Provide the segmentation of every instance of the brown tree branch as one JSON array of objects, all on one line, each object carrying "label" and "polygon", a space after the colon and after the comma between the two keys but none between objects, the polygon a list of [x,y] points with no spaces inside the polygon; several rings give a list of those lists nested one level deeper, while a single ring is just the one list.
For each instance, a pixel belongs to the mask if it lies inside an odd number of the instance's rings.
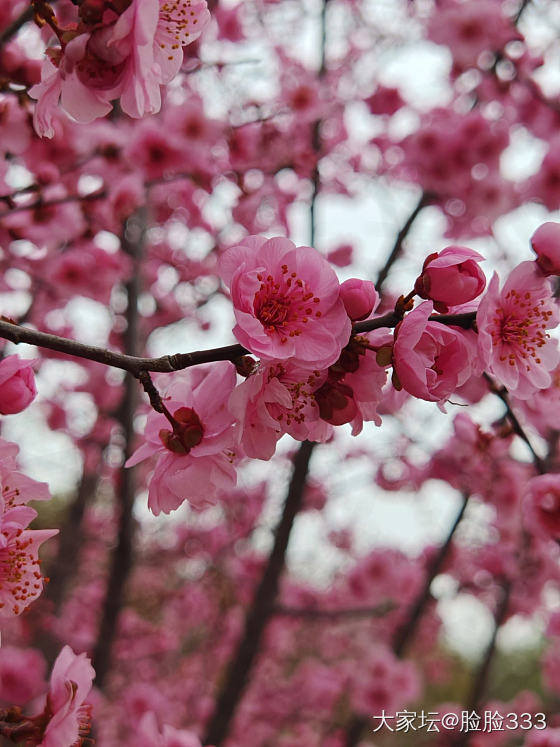
[{"label": "brown tree branch", "polygon": [[545,462],[536,452],[530,440],[514,412],[511,406],[508,395],[508,390],[504,387],[499,387],[487,373],[482,374],[488,383],[490,391],[498,397],[502,401],[506,408],[506,418],[510,423],[514,431],[524,442],[531,453],[535,466],[540,474],[545,474],[547,470]]},{"label": "brown tree branch", "polygon": [[[449,530],[447,537],[437,553],[428,565],[428,572],[423,586],[410,608],[409,612],[403,624],[396,629],[392,643],[392,650],[397,657],[402,657],[406,647],[412,640],[424,612],[432,598],[430,588],[435,577],[441,570],[449,552],[455,534],[464,514],[470,495],[463,492],[461,506]],[[356,747],[360,740],[363,732],[368,724],[368,719],[360,714],[355,714],[346,729],[345,742],[345,747]]]},{"label": "brown tree branch", "polygon": [[342,619],[347,619],[365,617],[383,617],[389,612],[394,609],[395,605],[392,601],[388,601],[375,606],[333,609],[296,608],[292,607],[276,606],[273,611],[274,615],[305,620],[331,621],[338,621]]},{"label": "brown tree branch", "polygon": [[380,292],[384,284],[393,265],[400,256],[402,251],[404,241],[411,229],[416,219],[421,211],[431,200],[431,195],[423,191],[418,201],[397,235],[396,239],[384,265],[378,274],[376,285],[377,292]]},{"label": "brown tree branch", "polygon": [[[103,688],[111,665],[112,645],[116,635],[119,614],[124,604],[124,592],[133,564],[133,549],[134,527],[133,507],[136,488],[135,471],[123,465],[131,454],[134,435],[134,422],[137,388],[131,376],[125,379],[125,389],[118,419],[121,425],[124,442],[123,464],[119,472],[117,491],[119,506],[119,525],[117,543],[111,559],[106,594],[99,627],[97,639],[92,659],[92,664],[96,672],[96,687]],[[124,335],[124,347],[128,354],[134,356],[138,348],[138,303],[141,287],[139,267],[146,227],[146,216],[144,210],[139,210],[127,223],[124,233],[123,245],[133,262],[133,270],[130,280],[126,283],[127,303],[126,319],[127,325]]]},{"label": "brown tree branch", "polygon": [[228,734],[237,707],[247,686],[250,673],[257,658],[265,629],[274,612],[274,603],[278,593],[281,574],[284,568],[286,552],[294,520],[302,505],[307,476],[314,443],[307,441],[303,441],[295,457],[292,476],[280,521],[276,529],[273,548],[246,618],[245,626],[217,697],[215,707],[202,742],[217,747],[221,747]]},{"label": "brown tree branch", "polygon": [[[24,327],[5,318],[0,318],[0,337],[8,340],[15,344],[26,343],[63,353],[75,357],[91,360],[126,371],[137,377],[144,371],[169,373],[204,363],[228,360],[232,361],[251,352],[239,344],[192,352],[167,355],[156,358],[140,357],[86,344],[70,339]],[[352,333],[359,334],[382,328],[394,328],[403,317],[393,311],[387,314],[354,324]],[[429,321],[436,321],[443,324],[469,328],[475,320],[475,312],[461,314],[431,315]]]},{"label": "brown tree branch", "polygon": [[20,16],[13,21],[0,32],[0,48],[6,44],[24,25],[33,19],[34,12],[31,6],[22,12]]}]

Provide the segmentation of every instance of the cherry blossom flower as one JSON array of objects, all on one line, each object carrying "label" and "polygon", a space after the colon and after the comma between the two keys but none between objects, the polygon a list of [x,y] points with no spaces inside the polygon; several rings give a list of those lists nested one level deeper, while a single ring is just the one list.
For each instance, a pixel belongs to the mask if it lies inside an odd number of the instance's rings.
[{"label": "cherry blossom flower", "polygon": [[18,413],[25,409],[33,400],[37,393],[32,366],[36,360],[23,360],[17,355],[11,355],[3,359],[0,363],[0,413],[4,415]]},{"label": "cherry blossom flower", "polygon": [[73,36],[60,50],[56,50],[44,61],[41,73],[41,82],[30,89],[30,96],[37,99],[34,115],[34,126],[37,134],[51,138],[55,135],[53,117],[60,99],[61,107],[78,122],[87,123],[104,116],[112,109],[111,101],[119,98],[121,109],[131,117],[139,118],[159,111],[161,107],[160,86],[169,83],[179,70],[183,60],[182,47],[196,40],[211,18],[205,0],[133,0],[118,17],[113,10],[108,13],[109,23],[95,23],[90,30]]},{"label": "cherry blossom flower", "polygon": [[480,254],[466,247],[458,246],[451,246],[429,256],[424,263],[421,275],[417,278],[414,288],[417,294],[424,298],[434,301],[434,307],[439,311],[445,313],[452,307],[466,303],[476,298],[484,289],[486,282],[484,274],[477,263],[484,260]]},{"label": "cherry blossom flower", "polygon": [[560,275],[560,223],[552,222],[546,222],[539,227],[531,237],[531,245],[537,256],[536,262],[545,275]]},{"label": "cherry blossom flower", "polygon": [[387,376],[385,369],[377,362],[376,349],[391,344],[392,338],[386,331],[379,330],[369,336],[353,336],[336,363],[329,368],[327,380],[315,394],[321,418],[333,425],[352,424],[352,435],[360,434],[364,421],[373,421],[379,426],[381,422],[377,409],[383,395],[383,389]]},{"label": "cherry blossom flower", "polygon": [[326,372],[310,371],[301,368],[289,361],[264,363],[233,391],[229,400],[229,408],[241,424],[241,443],[247,456],[265,460],[270,459],[275,451],[277,441],[284,433],[288,433],[298,440],[326,441],[332,434],[332,428],[320,418],[320,411],[314,395],[326,378]]},{"label": "cherry blossom flower", "polygon": [[234,333],[239,342],[252,352],[265,360],[288,360],[310,369],[326,368],[337,360],[350,335],[350,322],[340,296],[338,279],[329,264],[320,254],[310,247],[297,247],[287,238],[267,239],[261,236],[249,236],[242,243],[226,251],[221,260],[221,274],[224,281],[230,288],[237,322]]},{"label": "cherry blossom flower", "polygon": [[356,278],[352,278],[343,282],[340,287],[340,294],[348,315],[353,321],[357,321],[365,319],[369,316],[379,303],[379,296],[376,290],[373,282]]},{"label": "cherry blossom flower", "polygon": [[237,438],[233,416],[226,406],[236,382],[236,374],[234,365],[226,361],[213,364],[209,367],[195,367],[175,375],[163,400],[174,421],[173,430],[164,415],[150,410],[144,435],[146,440],[125,463],[128,468],[157,453],[158,457],[149,488],[148,506],[154,514],[169,513],[186,500],[195,508],[200,509],[214,502],[220,490],[233,487],[236,483],[236,473],[233,465]]},{"label": "cherry blossom flower", "polygon": [[91,689],[95,673],[88,657],[84,654],[76,655],[69,646],[64,646],[54,663],[50,679],[50,684],[45,709],[45,713],[49,718],[40,747],[72,747],[81,743],[81,739],[89,733],[91,716],[89,707],[85,701]]},{"label": "cherry blossom flower", "polygon": [[444,402],[454,390],[468,379],[471,373],[471,365],[468,345],[461,332],[436,322],[427,321],[433,309],[432,301],[425,301],[406,316],[396,329],[396,337],[393,350],[393,366],[399,385],[415,397],[431,401]]},{"label": "cherry blossom flower", "polygon": [[557,341],[550,338],[546,330],[556,327],[560,319],[557,307],[551,296],[551,289],[547,280],[537,268],[534,262],[527,261],[520,264],[511,272],[501,292],[497,275],[493,276],[487,292],[480,303],[477,314],[479,351],[487,370],[520,399],[529,399],[535,390],[549,387],[552,381],[551,372],[558,364],[560,359]]},{"label": "cherry blossom flower", "polygon": [[47,485],[33,480],[18,472],[16,468],[15,457],[18,451],[18,447],[0,439],[0,620],[7,619],[20,614],[26,607],[40,595],[43,585],[38,556],[39,547],[43,542],[57,534],[58,530],[28,530],[28,525],[38,515],[35,510],[23,504],[31,500],[44,500],[50,498]]}]

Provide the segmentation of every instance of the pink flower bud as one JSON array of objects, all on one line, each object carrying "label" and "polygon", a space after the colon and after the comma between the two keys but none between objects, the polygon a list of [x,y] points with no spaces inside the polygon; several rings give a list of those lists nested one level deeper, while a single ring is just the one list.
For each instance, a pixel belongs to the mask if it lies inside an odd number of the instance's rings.
[{"label": "pink flower bud", "polygon": [[379,298],[373,282],[361,280],[357,278],[352,278],[340,284],[340,295],[349,318],[355,321],[366,319],[379,302]]},{"label": "pink flower bud", "polygon": [[414,290],[423,298],[432,300],[437,311],[445,313],[449,307],[463,304],[473,300],[484,290],[486,283],[486,278],[477,263],[484,259],[480,254],[466,247],[458,246],[450,246],[437,253],[431,254],[424,263],[422,274],[416,280]]},{"label": "pink flower bud", "polygon": [[560,223],[550,222],[546,222],[537,229],[531,238],[532,249],[536,253],[537,257],[536,262],[545,275],[560,275]]},{"label": "pink flower bud", "polygon": [[17,354],[7,357],[0,362],[0,415],[13,414],[21,412],[33,401],[37,393],[34,378],[34,374],[31,367],[35,362],[34,360],[21,360]]}]

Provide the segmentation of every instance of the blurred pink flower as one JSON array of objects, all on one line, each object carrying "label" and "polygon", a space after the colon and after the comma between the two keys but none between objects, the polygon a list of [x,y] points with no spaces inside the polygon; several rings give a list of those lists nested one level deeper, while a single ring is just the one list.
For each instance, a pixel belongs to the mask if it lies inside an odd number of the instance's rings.
[{"label": "blurred pink flower", "polygon": [[525,501],[525,507],[529,523],[542,534],[553,539],[560,539],[560,476],[556,474],[544,474],[529,480]]},{"label": "blurred pink flower", "polygon": [[0,701],[10,704],[23,705],[44,691],[46,662],[43,656],[39,651],[30,648],[22,649],[9,646],[3,646],[0,658]]},{"label": "blurred pink flower", "polygon": [[183,46],[196,40],[211,18],[205,0],[133,0],[118,17],[112,10],[104,15],[111,22],[93,24],[91,32],[80,33],[44,60],[41,75],[41,82],[32,87],[29,92],[31,97],[37,99],[34,115],[34,126],[37,133],[50,138],[54,136],[53,117],[59,102],[64,110],[78,122],[87,123],[106,115],[112,108],[111,101],[119,98],[121,109],[131,117],[139,118],[159,111],[161,107],[160,86],[169,83],[178,72],[183,60]]}]

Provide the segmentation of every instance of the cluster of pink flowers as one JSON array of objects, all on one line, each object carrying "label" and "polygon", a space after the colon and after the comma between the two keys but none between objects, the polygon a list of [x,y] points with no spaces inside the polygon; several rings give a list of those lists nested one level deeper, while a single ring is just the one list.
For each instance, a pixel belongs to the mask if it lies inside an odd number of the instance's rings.
[{"label": "cluster of pink flowers", "polygon": [[[198,510],[216,499],[219,492],[236,484],[235,464],[244,457],[271,459],[279,439],[286,433],[298,440],[327,441],[332,435],[334,426],[350,423],[354,435],[361,431],[365,420],[381,424],[378,409],[387,399],[387,367],[393,366],[392,387],[420,399],[437,402],[441,408],[451,395],[479,378],[484,369],[517,398],[525,399],[548,386],[560,358],[557,341],[546,332],[557,325],[559,318],[549,281],[541,269],[541,262],[523,262],[512,272],[500,294],[495,275],[483,299],[477,302],[487,283],[479,264],[484,257],[467,247],[451,246],[428,257],[410,295],[398,301],[395,312],[403,317],[393,332],[388,328],[358,334],[353,324],[372,316],[380,298],[371,282],[352,279],[340,284],[329,263],[311,247],[295,247],[289,239],[251,236],[223,253],[220,266],[222,278],[230,290],[236,321],[233,331],[239,342],[260,361],[249,357],[238,360],[237,371],[246,379],[237,385],[236,367],[228,361],[176,374],[164,397],[165,412],[149,412],[144,443],[128,461],[129,467],[155,453],[159,454],[149,491],[149,506],[155,513],[172,511],[186,499]],[[540,258],[546,251],[547,267],[553,266],[558,249],[556,232],[544,225],[535,235],[532,243]],[[476,312],[477,332],[439,321],[434,309],[442,313]],[[415,294],[426,300],[410,311]]]},{"label": "cluster of pink flowers", "polygon": [[[205,0],[125,0],[117,3],[101,2],[85,2],[81,4],[79,21],[63,29],[56,28],[61,48],[51,48],[43,63],[40,83],[31,88],[30,95],[37,100],[34,115],[35,130],[41,136],[54,137],[53,117],[59,101],[63,109],[78,122],[85,123],[106,115],[112,108],[112,101],[118,99],[121,109],[130,116],[138,118],[158,112],[161,106],[160,86],[169,83],[179,71],[183,60],[183,47],[197,39],[211,18]],[[49,20],[52,25],[56,23],[51,15]]]}]

